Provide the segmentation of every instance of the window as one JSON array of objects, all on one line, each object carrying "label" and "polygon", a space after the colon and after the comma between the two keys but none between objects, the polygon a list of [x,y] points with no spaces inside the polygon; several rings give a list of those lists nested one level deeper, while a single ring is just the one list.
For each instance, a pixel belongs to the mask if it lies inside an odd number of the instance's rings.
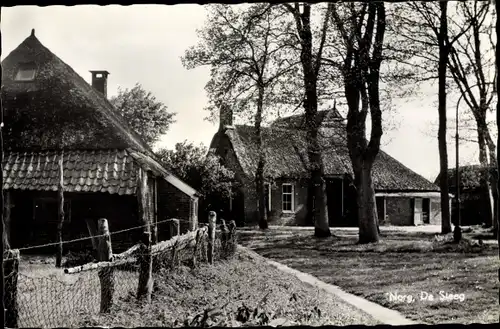
[{"label": "window", "polygon": [[294,210],[294,188],[293,184],[283,184],[282,187],[282,208],[283,212],[293,212]]},{"label": "window", "polygon": [[34,80],[36,71],[36,66],[33,64],[21,64],[16,74],[14,79],[17,81],[30,81]]}]

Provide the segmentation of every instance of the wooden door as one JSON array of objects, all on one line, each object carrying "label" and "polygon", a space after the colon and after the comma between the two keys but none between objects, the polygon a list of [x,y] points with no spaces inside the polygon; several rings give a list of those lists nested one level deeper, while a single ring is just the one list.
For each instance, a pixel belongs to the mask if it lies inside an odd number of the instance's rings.
[{"label": "wooden door", "polygon": [[343,189],[344,187],[343,183],[343,179],[337,178],[326,180],[327,206],[328,210],[329,224],[330,227],[341,226],[346,226],[349,224],[343,221],[344,209],[344,205],[343,201],[344,193]]},{"label": "wooden door", "polygon": [[381,196],[383,197],[376,197],[376,203],[377,213],[379,224],[380,225],[385,225],[386,223],[386,202],[385,197]]}]

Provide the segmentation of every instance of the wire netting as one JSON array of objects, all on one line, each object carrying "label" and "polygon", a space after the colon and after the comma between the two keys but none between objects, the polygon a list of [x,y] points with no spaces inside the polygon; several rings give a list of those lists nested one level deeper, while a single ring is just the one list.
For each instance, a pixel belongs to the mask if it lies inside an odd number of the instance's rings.
[{"label": "wire netting", "polygon": [[[174,271],[181,266],[192,267],[200,263],[206,263],[208,259],[209,238],[206,230],[199,230],[200,234],[191,233],[171,239],[179,243],[170,243],[169,247],[162,249],[155,248],[165,242],[151,246],[151,254],[142,248],[136,253],[123,258],[117,257],[106,265],[112,266],[101,268],[93,268],[70,274],[65,274],[63,269],[55,267],[53,262],[46,264],[42,262],[29,262],[21,257],[17,279],[17,287],[18,327],[76,327],[85,325],[84,319],[90,315],[99,313],[108,306],[108,311],[112,312],[122,303],[131,303],[137,301],[139,282],[141,278],[141,266],[151,255],[152,269],[152,283],[166,271]],[[214,248],[214,261],[230,257],[235,253],[237,241],[235,231],[230,234],[228,230],[224,228],[217,231]],[[102,305],[102,298],[111,300],[110,304]],[[151,289],[155,294],[154,283]],[[70,261],[65,264],[73,266]],[[15,273],[4,273],[8,276]],[[190,234],[191,239],[186,239]]]}]

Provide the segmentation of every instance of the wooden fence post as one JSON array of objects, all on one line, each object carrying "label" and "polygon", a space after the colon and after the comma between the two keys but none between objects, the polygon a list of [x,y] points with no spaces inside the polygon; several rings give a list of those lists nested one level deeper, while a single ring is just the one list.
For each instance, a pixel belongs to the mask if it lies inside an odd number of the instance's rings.
[{"label": "wooden fence post", "polygon": [[62,153],[59,162],[59,171],[58,194],[58,217],[57,234],[58,246],[57,244],[56,263],[56,267],[61,267],[63,250],[62,236],[62,232],[64,221],[64,184],[63,163],[63,159],[64,153]]},{"label": "wooden fence post", "polygon": [[152,272],[152,264],[151,241],[151,232],[143,232],[139,259],[140,269],[138,286],[137,295],[137,299],[141,301],[151,302],[152,289],[153,285]]},{"label": "wooden fence post", "polygon": [[172,238],[175,236],[179,236],[180,234],[180,221],[177,219],[171,219],[170,222],[170,238]]},{"label": "wooden fence post", "polygon": [[173,246],[171,254],[172,259],[171,260],[171,268],[173,269],[179,265],[180,261],[179,260],[178,253],[179,249],[178,251],[179,240],[176,240],[175,244]]},{"label": "wooden fence post", "polygon": [[4,313],[5,317],[4,327],[14,328],[18,328],[18,312],[17,293],[18,271],[20,255],[19,250],[5,250],[3,254],[3,263],[4,285],[4,303],[5,309]]},{"label": "wooden fence post", "polygon": [[208,234],[208,262],[209,264],[213,264],[214,253],[215,241],[216,221],[216,214],[214,211],[210,211],[208,221],[209,221]]},{"label": "wooden fence post", "polygon": [[[113,302],[114,284],[114,272],[112,267],[99,269],[98,273],[101,289],[101,295],[100,312],[105,313],[109,312]],[[112,249],[110,236],[108,222],[106,218],[100,218],[98,221],[97,234],[98,232],[97,247],[97,257],[98,261],[112,261]]]},{"label": "wooden fence post", "polygon": [[237,244],[236,237],[236,222],[233,220],[231,220],[228,226],[229,232],[229,247],[230,249],[228,250],[230,254],[234,254],[236,250],[236,242]]},{"label": "wooden fence post", "polygon": [[13,207],[11,199],[11,194],[9,190],[5,190],[4,193],[4,204],[5,202],[4,208],[5,208],[4,212],[4,216],[3,220],[4,228],[5,239],[4,244],[5,245],[4,250],[10,249],[10,243],[11,239],[10,234],[11,228],[10,230],[11,224],[11,211]]},{"label": "wooden fence post", "polygon": [[196,267],[197,263],[197,254],[201,238],[201,231],[199,228],[197,231],[195,242],[195,246],[192,260],[193,266],[194,267]]}]

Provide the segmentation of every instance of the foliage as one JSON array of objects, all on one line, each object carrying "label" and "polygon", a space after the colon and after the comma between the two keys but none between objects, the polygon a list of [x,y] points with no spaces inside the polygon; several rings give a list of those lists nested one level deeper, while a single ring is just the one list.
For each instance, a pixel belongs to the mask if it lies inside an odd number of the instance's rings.
[{"label": "foliage", "polygon": [[231,194],[231,186],[234,179],[234,173],[221,164],[220,160],[217,156],[210,152],[202,145],[197,146],[190,142],[184,141],[185,142],[175,144],[175,150],[161,149],[156,152],[160,160],[171,172],[197,190],[201,195],[206,197],[216,195],[223,198],[228,198]]},{"label": "foliage", "polygon": [[207,5],[207,19],[203,28],[198,30],[198,43],[188,49],[182,59],[183,64],[186,68],[191,69],[201,66],[210,66],[210,78],[205,88],[210,101],[206,108],[210,113],[210,119],[216,119],[221,104],[228,104],[233,111],[235,116],[247,121],[253,122],[259,96],[259,88],[264,88],[263,105],[267,110],[262,112],[265,117],[276,110],[276,105],[285,100],[282,93],[275,92],[275,88],[287,81],[287,77],[298,69],[297,65],[297,59],[290,55],[292,40],[294,36],[292,33],[281,33],[283,29],[289,27],[291,22],[282,17],[277,7],[264,3],[243,6],[235,6],[224,4]]},{"label": "foliage", "polygon": [[264,3],[241,7],[219,4],[208,7],[208,19],[203,29],[198,31],[199,43],[188,50],[183,58],[183,64],[189,68],[205,65],[211,66],[211,78],[205,88],[209,97],[209,104],[207,108],[211,113],[211,118],[215,117],[218,111],[223,109],[230,110],[232,115],[236,114],[241,117],[254,122],[256,144],[259,151],[259,162],[256,170],[255,189],[258,196],[259,224],[262,229],[267,228],[264,189],[264,173],[266,161],[262,143],[261,128],[263,120],[270,110],[275,110],[280,98],[274,89],[286,75],[297,69],[296,64],[288,55],[288,45],[290,41],[290,34],[280,34],[278,30],[286,22],[273,5]]},{"label": "foliage", "polygon": [[175,112],[169,112],[167,108],[162,102],[157,100],[155,96],[150,92],[146,91],[138,82],[132,89],[123,89],[119,88],[117,96],[111,98],[110,101],[114,106],[123,116],[132,128],[151,146],[159,139],[161,135],[165,134],[170,126],[174,121]]}]

